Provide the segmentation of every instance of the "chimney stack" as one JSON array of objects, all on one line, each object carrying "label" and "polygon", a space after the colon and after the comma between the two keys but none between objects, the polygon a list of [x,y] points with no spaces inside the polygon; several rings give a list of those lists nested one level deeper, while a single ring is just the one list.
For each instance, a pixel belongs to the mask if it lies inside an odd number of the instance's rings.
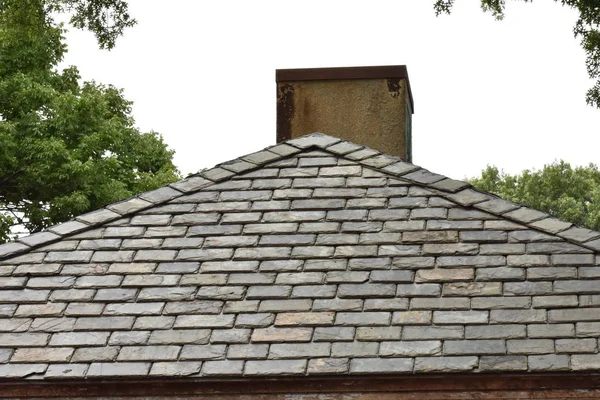
[{"label": "chimney stack", "polygon": [[276,71],[277,91],[277,142],[299,137],[314,132],[320,132],[359,144],[365,145],[390,155],[398,156],[405,161],[412,162],[411,135],[411,123],[414,106],[406,66],[392,66],[300,69],[280,69]]}]

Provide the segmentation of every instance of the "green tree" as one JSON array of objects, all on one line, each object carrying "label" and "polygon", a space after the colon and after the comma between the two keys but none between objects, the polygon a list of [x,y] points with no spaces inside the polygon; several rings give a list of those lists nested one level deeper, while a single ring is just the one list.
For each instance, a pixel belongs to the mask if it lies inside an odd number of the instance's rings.
[{"label": "green tree", "polygon": [[[579,17],[574,26],[573,31],[574,36],[581,39],[581,45],[586,54],[586,66],[589,77],[596,80],[595,85],[589,89],[586,95],[586,101],[590,105],[600,108],[600,4],[598,0],[553,0],[565,6],[571,7],[579,12]],[[505,0],[481,0],[481,7],[483,11],[491,13],[497,20],[502,20],[504,16],[505,6]],[[436,15],[445,14],[450,14],[454,0],[436,0],[434,4],[434,8]],[[521,0],[525,2],[530,2],[533,0]]]},{"label": "green tree", "polygon": [[[57,67],[67,50],[63,37],[64,27],[53,20],[51,12],[63,7],[87,4],[95,15],[94,1],[0,0],[0,243],[10,239],[13,225],[22,224],[29,232],[34,232],[82,213],[140,192],[161,186],[179,178],[179,173],[172,162],[173,152],[167,148],[161,136],[154,132],[142,133],[135,127],[131,112],[131,102],[125,99],[121,90],[94,82],[82,82],[77,68],[73,66],[59,71]],[[76,8],[75,22],[96,31],[101,45],[111,47],[121,28],[102,25],[80,16]],[[101,0],[104,4],[121,2],[111,0]]]},{"label": "green tree", "polygon": [[597,166],[592,164],[586,167],[579,167],[573,168],[570,164],[563,161],[559,161],[545,166],[540,170],[526,170],[518,175],[507,174],[493,166],[488,166],[482,173],[480,177],[471,179],[470,182],[478,189],[495,194],[507,200],[522,204],[547,213],[562,220],[595,230],[600,230],[600,172]]},{"label": "green tree", "polygon": [[[78,29],[86,29],[92,32],[98,41],[100,48],[107,49],[112,49],[117,38],[122,35],[125,29],[136,24],[136,20],[129,15],[127,2],[123,0],[40,0],[35,2],[46,16],[59,13],[65,13],[70,15],[69,23]],[[22,4],[27,7],[29,7],[30,0],[17,1],[13,0],[0,0],[0,10],[11,8],[15,4]]]}]

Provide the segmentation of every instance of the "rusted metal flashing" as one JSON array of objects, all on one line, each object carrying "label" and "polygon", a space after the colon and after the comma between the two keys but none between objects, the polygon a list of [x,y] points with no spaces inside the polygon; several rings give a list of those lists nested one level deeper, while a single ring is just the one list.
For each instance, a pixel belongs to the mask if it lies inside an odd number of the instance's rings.
[{"label": "rusted metal flashing", "polygon": [[294,89],[293,85],[285,84],[277,84],[277,118],[276,125],[277,138],[276,136],[277,143],[291,139],[291,129],[292,131],[291,123],[294,113]]},{"label": "rusted metal flashing", "polygon": [[400,84],[401,79],[399,78],[388,78],[387,80],[387,84],[389,92],[391,93],[392,97],[397,98],[400,96],[401,85]]},{"label": "rusted metal flashing", "polygon": [[407,83],[407,88],[411,106],[411,110],[414,114],[414,103],[406,65],[396,65],[394,66],[379,66],[357,67],[318,68],[296,69],[280,69],[276,70],[276,82],[306,81],[319,80],[343,80],[366,79],[405,79]]},{"label": "rusted metal flashing", "polygon": [[[598,398],[600,394],[600,373],[582,374],[548,373],[546,374],[483,374],[475,376],[471,374],[375,376],[359,376],[332,378],[285,377],[266,379],[220,380],[187,380],[117,381],[68,381],[46,382],[0,383],[0,398],[48,398],[153,396],[168,397],[204,395],[202,396],[235,395],[252,395],[256,398],[272,399],[279,398],[278,394],[302,393],[307,394],[338,394],[343,393],[362,394],[360,398],[431,399],[449,398],[456,399],[475,398],[464,396],[479,393],[481,399],[497,399],[520,398],[527,399],[550,398]],[[366,393],[377,393],[377,396],[367,396]],[[342,399],[339,395],[330,397]],[[385,394],[393,394],[392,398]]]}]

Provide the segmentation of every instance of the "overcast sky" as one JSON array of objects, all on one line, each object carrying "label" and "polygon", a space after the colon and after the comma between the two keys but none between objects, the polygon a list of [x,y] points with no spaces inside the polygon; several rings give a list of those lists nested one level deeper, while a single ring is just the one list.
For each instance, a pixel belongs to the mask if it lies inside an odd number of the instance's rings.
[{"label": "overcast sky", "polygon": [[413,162],[440,174],[460,179],[477,175],[489,163],[514,174],[526,168],[538,168],[559,158],[578,165],[599,162],[600,134],[600,110],[585,105],[585,91],[592,86],[585,69],[585,55],[571,31],[578,14],[551,1],[509,2],[505,20],[497,23],[490,15],[482,13],[476,0],[457,0],[453,15],[435,18],[431,0],[345,0],[259,1],[129,0],[131,14],[140,22],[120,39],[112,52],[98,50],[92,34],[72,29],[67,36],[68,52],[65,62],[78,66],[84,79],[122,87],[127,98],[134,101],[133,115],[142,131],[158,130],[175,153],[175,163],[184,175],[263,148],[275,143],[275,68],[366,66],[407,64],[415,105],[413,124]]}]

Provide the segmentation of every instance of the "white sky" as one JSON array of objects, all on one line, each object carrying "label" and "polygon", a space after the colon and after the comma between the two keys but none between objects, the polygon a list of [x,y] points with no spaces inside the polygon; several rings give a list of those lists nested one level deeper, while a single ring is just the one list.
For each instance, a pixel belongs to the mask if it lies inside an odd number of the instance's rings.
[{"label": "white sky", "polygon": [[482,13],[476,0],[457,1],[452,15],[435,18],[431,0],[312,0],[292,1],[232,0],[210,1],[176,0],[129,0],[131,13],[140,23],[118,40],[116,48],[110,52],[99,50],[92,34],[71,29],[67,37],[69,48],[65,63],[78,66],[84,78],[124,88],[126,97],[134,102],[133,114],[140,129],[160,131],[170,147],[176,151],[175,162],[184,175],[257,150],[275,143],[275,68],[362,66],[407,64],[415,103],[413,126],[413,162],[428,169],[458,179],[475,176],[489,163],[514,174],[526,168],[538,168],[559,158],[578,165],[596,162],[600,143],[600,110],[585,105],[585,92],[594,83],[587,78],[584,53],[571,31],[578,14],[551,1],[509,2],[505,20],[497,23],[491,15]]}]

